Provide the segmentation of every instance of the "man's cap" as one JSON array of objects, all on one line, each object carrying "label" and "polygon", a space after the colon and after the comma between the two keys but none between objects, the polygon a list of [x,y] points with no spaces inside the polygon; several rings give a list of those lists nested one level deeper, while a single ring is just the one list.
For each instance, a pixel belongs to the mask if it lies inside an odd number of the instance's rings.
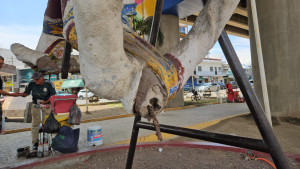
[{"label": "man's cap", "polygon": [[43,77],[42,73],[38,72],[34,72],[31,78],[34,80],[38,80]]}]

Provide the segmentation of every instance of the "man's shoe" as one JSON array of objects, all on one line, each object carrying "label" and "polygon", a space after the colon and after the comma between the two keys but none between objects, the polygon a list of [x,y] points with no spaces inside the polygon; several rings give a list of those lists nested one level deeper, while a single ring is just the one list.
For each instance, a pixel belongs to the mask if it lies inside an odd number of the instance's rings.
[{"label": "man's shoe", "polygon": [[25,147],[18,148],[17,151],[17,156],[20,157],[20,156],[27,155],[29,152],[30,154],[30,147],[29,146],[25,146]]},{"label": "man's shoe", "polygon": [[31,158],[37,157],[37,152],[35,151],[36,152],[31,152],[26,155],[26,159]]},{"label": "man's shoe", "polygon": [[38,148],[38,142],[37,142],[33,144],[32,149],[33,150],[37,150]]}]

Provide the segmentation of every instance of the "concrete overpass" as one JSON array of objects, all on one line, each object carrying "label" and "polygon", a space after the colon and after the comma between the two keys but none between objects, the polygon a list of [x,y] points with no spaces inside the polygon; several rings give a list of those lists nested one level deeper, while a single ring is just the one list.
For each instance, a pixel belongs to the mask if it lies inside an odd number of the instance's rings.
[{"label": "concrete overpass", "polygon": [[[169,14],[177,16],[180,20],[179,23],[180,23],[192,26],[203,7],[200,0],[166,0],[164,1],[163,14]],[[247,5],[246,0],[241,0],[238,6],[234,12],[232,16],[225,27],[226,32],[229,34],[245,38],[249,38],[248,16],[247,9]]]}]

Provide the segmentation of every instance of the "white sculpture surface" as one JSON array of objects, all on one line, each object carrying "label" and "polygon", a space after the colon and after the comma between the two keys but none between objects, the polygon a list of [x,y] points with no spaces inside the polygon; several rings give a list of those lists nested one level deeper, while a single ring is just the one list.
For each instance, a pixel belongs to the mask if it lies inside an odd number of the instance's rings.
[{"label": "white sculpture surface", "polygon": [[129,29],[122,23],[120,15],[123,3],[123,0],[90,0],[86,1],[80,0],[49,0],[44,19],[44,29],[37,46],[36,50],[32,50],[20,44],[13,44],[11,47],[12,52],[16,55],[19,60],[34,68],[47,67],[56,69],[47,73],[59,73],[61,65],[61,55],[64,39],[71,43],[73,48],[79,50],[80,56],[71,56],[71,66],[70,71],[78,72],[79,66],[81,74],[87,88],[95,94],[107,99],[120,100],[128,113],[133,113],[140,114],[144,117],[149,118],[153,117],[149,111],[153,111],[155,115],[161,112],[169,99],[173,98],[176,93],[183,85],[192,73],[195,68],[204,58],[215,43],[231,16],[237,5],[240,0],[210,0],[200,13],[188,35],[167,53],[162,55],[152,46]]}]

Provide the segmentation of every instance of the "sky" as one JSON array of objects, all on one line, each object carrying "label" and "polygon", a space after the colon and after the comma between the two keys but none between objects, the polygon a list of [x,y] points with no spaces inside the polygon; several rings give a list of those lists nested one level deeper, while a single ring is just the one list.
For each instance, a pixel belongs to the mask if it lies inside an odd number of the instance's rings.
[{"label": "sky", "polygon": [[[35,49],[42,31],[43,18],[44,14],[47,4],[48,0],[0,0],[0,48],[9,49],[11,44],[16,43],[20,43],[32,49]],[[250,43],[249,39],[228,35],[231,41],[242,64],[251,65]],[[218,42],[217,42],[214,47],[210,50],[209,54],[222,54],[222,58],[224,61],[226,60]]]}]

